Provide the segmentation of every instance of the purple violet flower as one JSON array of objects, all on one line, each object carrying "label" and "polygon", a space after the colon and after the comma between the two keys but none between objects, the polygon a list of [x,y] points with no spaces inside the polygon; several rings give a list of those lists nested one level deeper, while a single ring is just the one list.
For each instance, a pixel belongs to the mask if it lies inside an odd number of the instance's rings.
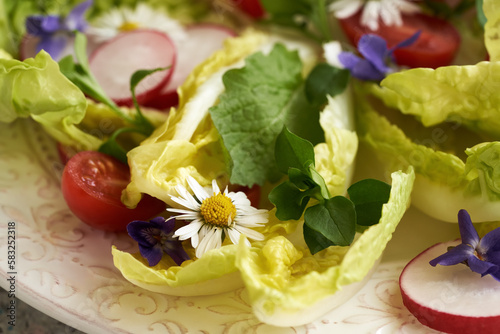
[{"label": "purple violet flower", "polygon": [[341,52],[338,57],[343,66],[348,69],[353,77],[363,80],[381,81],[387,74],[392,72],[393,68],[389,64],[394,62],[393,53],[396,49],[406,47],[414,43],[420,35],[420,30],[412,36],[389,49],[387,47],[387,42],[380,36],[373,34],[366,34],[361,37],[358,43],[358,51],[365,58],[362,58],[351,52]]},{"label": "purple violet flower", "polygon": [[479,273],[483,276],[490,274],[496,280],[500,281],[500,227],[487,233],[484,237],[480,239],[478,234],[473,225],[470,216],[466,210],[460,210],[458,214],[458,221],[462,243],[453,248],[449,248],[446,253],[437,257],[429,262],[433,267],[438,264],[446,266],[462,263],[466,264],[473,271]]},{"label": "purple violet flower", "polygon": [[83,32],[87,27],[87,23],[84,16],[88,8],[93,4],[93,0],[87,0],[74,7],[70,13],[66,17],[62,17],[59,15],[33,15],[26,18],[26,29],[29,35],[41,38],[36,50],[37,54],[42,49],[49,53],[53,59],[58,59],[68,42],[74,31],[77,30]]},{"label": "purple violet flower", "polygon": [[170,256],[178,266],[179,265],[190,258],[183,248],[180,240],[174,237],[175,218],[166,219],[162,217],[156,217],[149,221],[133,221],[127,225],[127,229],[128,233],[134,240],[138,242],[140,253],[148,262],[149,266],[154,266],[159,263],[164,253]]}]

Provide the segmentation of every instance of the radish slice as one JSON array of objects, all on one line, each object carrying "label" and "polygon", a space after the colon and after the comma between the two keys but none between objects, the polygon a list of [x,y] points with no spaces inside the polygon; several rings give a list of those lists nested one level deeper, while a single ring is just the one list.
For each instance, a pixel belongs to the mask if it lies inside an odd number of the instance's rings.
[{"label": "radish slice", "polygon": [[176,49],[170,38],[164,33],[153,30],[139,29],[122,33],[97,47],[90,57],[90,69],[108,96],[119,105],[126,106],[132,106],[133,102],[130,90],[130,79],[133,73],[139,70],[169,67],[168,70],[156,72],[140,82],[136,88],[136,99],[141,105],[156,97],[164,86],[167,85],[174,70],[176,61]]},{"label": "radish slice", "polygon": [[178,104],[177,88],[182,84],[195,67],[217,50],[222,49],[224,41],[229,37],[233,37],[237,34],[226,26],[209,23],[202,23],[186,27],[186,39],[181,42],[177,45],[177,63],[174,72],[170,81],[156,98],[152,99],[146,106],[158,109],[166,109]]},{"label": "radish slice", "polygon": [[479,333],[484,334],[500,332],[500,283],[488,275],[483,277],[469,269],[466,265],[462,264],[451,266],[440,266],[432,267],[428,262],[446,252],[448,247],[459,245],[459,240],[435,245],[424,251],[410,262],[403,270],[399,282],[404,304],[413,315],[423,324],[436,330],[448,333]]}]

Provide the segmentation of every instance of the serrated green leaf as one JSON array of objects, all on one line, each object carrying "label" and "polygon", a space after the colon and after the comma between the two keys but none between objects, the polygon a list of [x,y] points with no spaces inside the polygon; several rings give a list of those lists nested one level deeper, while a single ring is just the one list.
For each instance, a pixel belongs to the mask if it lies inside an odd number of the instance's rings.
[{"label": "serrated green leaf", "polygon": [[285,181],[276,187],[269,193],[268,198],[275,206],[277,210],[276,213],[276,217],[281,220],[284,221],[292,219],[297,220],[301,217],[304,210],[309,200],[308,193],[303,191],[302,191],[289,181]]},{"label": "serrated green leaf", "polygon": [[[304,219],[306,225],[313,230],[320,233],[335,245],[342,246],[347,246],[351,244],[354,238],[356,222],[356,213],[354,205],[350,200],[342,196],[337,196],[316,205],[305,210]],[[312,245],[313,250],[318,246]]]},{"label": "serrated green leaf", "polygon": [[383,204],[387,203],[389,199],[391,188],[390,184],[374,179],[365,179],[352,184],[348,189],[348,193],[350,200],[354,203],[357,219],[356,224],[363,226],[370,226],[379,222],[382,212],[382,208]]},{"label": "serrated green leaf", "polygon": [[335,67],[326,63],[319,63],[310,73],[305,82],[305,94],[310,103],[317,105],[324,105],[327,101],[327,95],[334,96],[343,92],[346,88],[348,84],[350,76],[350,72],[348,70]]},{"label": "serrated green leaf", "polygon": [[282,44],[277,44],[268,55],[257,53],[247,57],[245,67],[227,71],[223,77],[225,92],[219,96],[220,103],[210,109],[211,117],[234,164],[231,173],[231,182],[238,184],[249,186],[256,184],[262,184],[267,180],[277,181],[279,174],[274,157],[275,141],[290,113],[290,102],[298,88],[302,83],[302,63],[296,51],[288,51]]},{"label": "serrated green leaf", "polygon": [[277,136],[275,148],[275,157],[279,170],[286,174],[289,168],[295,168],[305,173],[306,175],[309,174],[309,166],[314,163],[314,147],[310,142],[297,136],[292,133],[284,126],[279,135]]}]

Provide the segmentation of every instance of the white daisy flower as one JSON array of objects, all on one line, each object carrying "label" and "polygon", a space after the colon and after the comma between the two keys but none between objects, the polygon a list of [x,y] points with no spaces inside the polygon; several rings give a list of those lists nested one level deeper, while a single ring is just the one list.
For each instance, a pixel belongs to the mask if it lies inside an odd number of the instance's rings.
[{"label": "white daisy flower", "polygon": [[212,195],[193,178],[188,176],[187,181],[194,195],[190,194],[188,190],[182,186],[175,187],[180,197],[171,196],[172,200],[185,209],[167,208],[168,212],[180,213],[175,218],[192,221],[189,224],[178,229],[173,236],[183,240],[191,239],[191,244],[196,250],[196,257],[200,258],[207,251],[221,247],[224,236],[228,236],[233,244],[238,244],[241,233],[253,240],[264,240],[264,235],[252,229],[264,225],[268,220],[267,210],[260,210],[252,207],[249,200],[243,192],[228,192],[227,186],[223,194],[214,179],[212,183]]},{"label": "white daisy flower", "polygon": [[352,16],[362,8],[361,25],[366,26],[372,30],[378,30],[379,17],[386,26],[401,26],[402,22],[401,13],[409,14],[421,11],[420,7],[410,0],[338,0],[329,5],[329,10],[334,12],[335,16],[340,19],[346,18]]},{"label": "white daisy flower", "polygon": [[176,20],[168,16],[166,12],[158,8],[153,8],[143,3],[139,3],[135,8],[127,7],[122,7],[111,10],[98,17],[92,21],[86,33],[93,37],[97,43],[103,42],[117,35],[122,32],[143,28],[158,30],[168,34],[172,39],[175,44],[185,39],[187,35],[183,26]]}]

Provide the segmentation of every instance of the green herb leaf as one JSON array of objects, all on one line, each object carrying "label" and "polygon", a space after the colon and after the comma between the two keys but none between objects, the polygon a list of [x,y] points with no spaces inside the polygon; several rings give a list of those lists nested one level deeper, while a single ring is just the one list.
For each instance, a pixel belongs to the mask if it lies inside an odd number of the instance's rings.
[{"label": "green herb leaf", "polygon": [[374,179],[365,179],[352,184],[348,189],[348,193],[350,200],[354,203],[356,212],[357,219],[356,224],[363,226],[370,226],[378,223],[382,214],[382,208],[383,204],[387,203],[389,199],[391,188],[390,184]]},{"label": "green herb leaf", "polygon": [[326,63],[321,63],[316,65],[307,78],[305,84],[305,93],[308,99],[312,104],[320,106],[327,102],[327,95],[334,96],[343,92],[346,88],[348,84],[350,76],[350,72],[345,69],[341,69],[330,65]]},{"label": "green herb leaf", "polygon": [[288,51],[282,44],[277,44],[269,54],[256,53],[247,58],[245,67],[227,71],[223,77],[225,92],[219,96],[220,103],[209,110],[215,126],[219,132],[225,147],[233,163],[230,182],[247,186],[257,184],[261,185],[267,180],[276,181],[280,176],[274,158],[275,141],[290,113],[289,104],[295,92],[301,85],[303,81],[301,72],[302,66],[300,59],[296,51]]},{"label": "green herb leaf", "polygon": [[[304,224],[311,229],[321,234],[327,239],[335,245],[342,246],[347,246],[351,244],[355,235],[356,217],[356,213],[354,205],[350,200],[342,196],[336,196],[323,202],[311,207],[307,208],[304,215]],[[309,249],[317,249],[318,245],[308,244]]]},{"label": "green herb leaf", "polygon": [[314,164],[314,147],[310,142],[297,136],[292,133],[284,126],[282,130],[276,139],[275,150],[275,157],[279,170],[286,174],[289,168],[296,168],[309,175],[309,166]]},{"label": "green herb leaf", "polygon": [[311,254],[315,254],[320,251],[334,245],[335,244],[328,239],[321,233],[311,228],[304,224],[303,227],[303,233],[304,239],[311,253]]},{"label": "green herb leaf", "polygon": [[276,206],[276,217],[281,220],[284,221],[292,219],[297,220],[301,217],[304,210],[309,200],[308,193],[301,190],[289,181],[285,181],[276,187],[269,193],[268,198]]}]

